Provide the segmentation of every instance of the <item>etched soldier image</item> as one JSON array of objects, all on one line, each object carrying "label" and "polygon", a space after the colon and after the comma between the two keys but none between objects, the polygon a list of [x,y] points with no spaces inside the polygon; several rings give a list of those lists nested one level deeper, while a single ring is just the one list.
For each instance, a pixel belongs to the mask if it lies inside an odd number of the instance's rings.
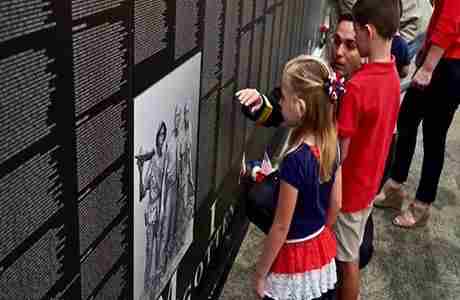
[{"label": "etched soldier image", "polygon": [[144,292],[140,299],[150,299],[152,295],[158,293],[163,281],[168,278],[171,272],[185,252],[192,239],[192,227],[190,222],[193,218],[194,204],[194,182],[192,170],[193,166],[191,155],[192,142],[190,132],[190,123],[188,119],[188,105],[176,105],[172,116],[174,127],[172,134],[168,134],[166,122],[162,120],[155,136],[155,144],[151,146],[150,150],[144,151],[141,145],[135,158],[139,176],[139,201],[144,204],[145,245]]},{"label": "etched soldier image", "polygon": [[[191,151],[192,143],[189,116],[190,109],[187,103],[182,107],[176,106],[175,113],[175,134],[177,143],[176,146],[176,171],[178,175],[176,183],[177,185],[177,196],[178,194],[176,221],[176,231],[178,236],[186,236],[188,221],[193,217],[195,198],[195,190],[193,174],[193,167]],[[176,243],[184,243],[183,239],[177,239]],[[178,244],[176,249],[179,249],[183,244]]]},{"label": "etched soldier image", "polygon": [[200,70],[201,55],[197,55],[161,81],[149,88],[135,99],[134,112],[134,155],[133,159],[135,171],[133,175],[134,203],[134,300],[154,300],[158,299],[170,280],[193,241],[193,231],[195,204],[195,168],[197,152],[196,142],[198,121],[199,87],[199,76],[195,76]]},{"label": "etched soldier image", "polygon": [[[144,215],[146,235],[145,265],[144,278],[144,289],[147,291],[153,287],[158,286],[161,276],[165,272],[166,264],[166,259],[161,253],[166,249],[168,233],[164,222],[171,210],[171,206],[168,202],[168,197],[173,191],[175,176],[172,167],[172,161],[166,141],[167,135],[167,128],[165,122],[162,122],[157,132],[155,140],[156,144],[151,151],[142,154],[142,147],[136,157],[140,179],[139,184],[139,200],[145,202],[145,210]],[[146,163],[148,164],[147,170],[143,170]]]},{"label": "etched soldier image", "polygon": [[172,134],[168,134],[166,122],[162,121],[156,133],[155,143],[149,151],[144,152],[141,146],[135,158],[140,179],[139,184],[139,201],[145,203],[144,217],[146,242],[145,249],[144,293],[141,299],[150,299],[152,294],[156,294],[164,279],[169,277],[169,273],[177,264],[179,259],[184,253],[192,238],[192,227],[190,223],[193,217],[194,203],[194,181],[192,172],[190,124],[187,118],[188,110],[187,105],[176,105],[173,117],[174,128]]}]

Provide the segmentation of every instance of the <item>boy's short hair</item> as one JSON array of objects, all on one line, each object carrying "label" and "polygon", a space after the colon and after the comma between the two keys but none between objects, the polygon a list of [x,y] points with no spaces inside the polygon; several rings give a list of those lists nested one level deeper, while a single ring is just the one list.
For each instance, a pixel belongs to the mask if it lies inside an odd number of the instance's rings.
[{"label": "boy's short hair", "polygon": [[398,30],[400,23],[400,0],[358,0],[352,10],[353,17],[355,22],[362,26],[369,24],[374,26],[380,36],[386,39],[391,39]]}]

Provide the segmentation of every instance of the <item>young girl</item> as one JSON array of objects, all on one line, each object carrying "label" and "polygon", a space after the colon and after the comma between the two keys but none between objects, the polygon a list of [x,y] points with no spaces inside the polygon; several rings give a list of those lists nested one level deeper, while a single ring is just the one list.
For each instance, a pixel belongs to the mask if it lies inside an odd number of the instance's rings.
[{"label": "young girl", "polygon": [[266,239],[263,251],[256,268],[255,283],[256,294],[261,298],[282,300],[293,299],[307,300],[312,299],[332,299],[337,279],[335,262],[336,242],[330,227],[335,221],[341,202],[341,193],[340,189],[341,175],[338,159],[338,150],[334,108],[336,103],[334,76],[323,62],[313,57],[303,55],[289,61],[284,69],[282,80],[282,98],[280,103],[285,125],[292,128],[280,168],[280,192],[273,224]]}]

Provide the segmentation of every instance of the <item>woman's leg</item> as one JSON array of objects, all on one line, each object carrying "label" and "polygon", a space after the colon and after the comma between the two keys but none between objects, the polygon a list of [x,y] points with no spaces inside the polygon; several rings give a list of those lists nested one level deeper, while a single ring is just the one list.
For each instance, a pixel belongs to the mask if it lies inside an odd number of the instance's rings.
[{"label": "woman's leg", "polygon": [[394,160],[391,167],[390,174],[390,180],[386,180],[384,185],[382,186],[381,191],[374,199],[374,206],[380,208],[389,208],[401,210],[406,194],[402,187],[402,185],[407,179],[416,144],[418,128],[424,115],[426,99],[426,92],[413,88],[409,88],[406,93],[399,114],[397,127],[398,131],[394,153]]},{"label": "woman's leg", "polygon": [[391,172],[391,179],[400,184],[404,183],[407,179],[413,155],[415,150],[418,127],[423,117],[424,105],[424,92],[413,88],[409,88],[404,98],[400,111],[398,119],[398,134],[396,148],[395,158]]},{"label": "woman's leg", "polygon": [[430,204],[435,200],[440,177],[443,168],[447,134],[456,111],[457,107],[453,105],[444,105],[444,107],[434,108],[433,112],[427,112],[423,122],[423,143],[424,153],[421,176],[416,195],[416,199],[426,204]]},{"label": "woman's leg", "polygon": [[432,100],[437,99],[441,100],[432,103],[430,109],[427,109],[426,115],[423,122],[423,138],[424,154],[421,177],[416,195],[416,199],[426,204],[430,204],[435,200],[440,177],[443,167],[447,134],[448,130],[451,124],[460,101],[460,95],[458,92],[458,87],[460,83],[460,60],[442,60],[438,65],[434,73],[428,99]]}]

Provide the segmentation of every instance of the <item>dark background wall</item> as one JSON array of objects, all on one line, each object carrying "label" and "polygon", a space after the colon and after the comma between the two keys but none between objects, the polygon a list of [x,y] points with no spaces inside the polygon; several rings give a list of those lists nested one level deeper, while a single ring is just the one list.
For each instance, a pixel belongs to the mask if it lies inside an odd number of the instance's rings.
[{"label": "dark background wall", "polygon": [[311,52],[319,43],[319,26],[326,13],[325,0],[182,0],[172,1],[150,0],[2,0],[0,4],[0,232],[0,299],[132,299],[133,291],[133,208],[132,204],[133,152],[133,102],[137,96],[197,53],[202,52],[201,80],[197,174],[197,196],[193,242],[163,294],[164,299],[203,299],[217,297],[221,284],[238,248],[247,226],[237,180],[238,168],[243,150],[250,157],[260,157],[266,145],[273,141],[274,131],[265,129],[254,130],[254,125],[244,119],[233,97],[238,89],[250,86],[266,92],[278,84],[284,63],[295,54]]}]

